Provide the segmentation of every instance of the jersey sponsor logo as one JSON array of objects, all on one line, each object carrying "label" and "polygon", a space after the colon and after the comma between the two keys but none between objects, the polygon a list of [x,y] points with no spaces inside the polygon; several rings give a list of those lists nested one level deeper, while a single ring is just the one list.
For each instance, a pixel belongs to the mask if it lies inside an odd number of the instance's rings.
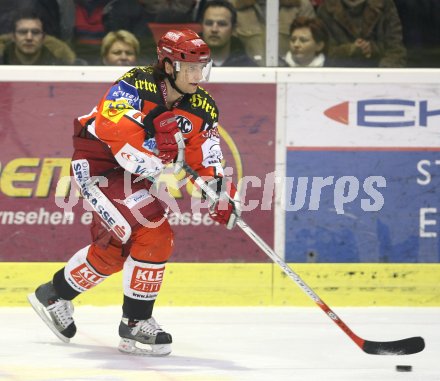
[{"label": "jersey sponsor logo", "polygon": [[137,91],[136,87],[133,86],[124,81],[120,81],[120,82],[111,87],[106,97],[106,100],[114,101],[125,100],[131,107],[139,109],[140,107],[140,98]]},{"label": "jersey sponsor logo", "polygon": [[[123,116],[129,119],[135,123],[139,125],[139,127],[144,128],[143,122],[143,118],[144,116],[140,111],[134,110],[127,110]],[[89,125],[89,129],[90,131],[90,127]]]},{"label": "jersey sponsor logo", "polygon": [[192,108],[200,108],[210,115],[212,119],[216,119],[218,118],[218,114],[215,106],[212,105],[207,96],[202,96],[204,95],[196,93],[191,96],[190,101]]},{"label": "jersey sponsor logo", "polygon": [[432,118],[436,116],[440,116],[440,109],[435,109],[429,106],[427,100],[422,100],[418,101],[406,99],[366,99],[353,102],[346,101],[333,106],[324,111],[325,116],[339,123],[351,126],[360,127],[377,127],[381,128],[408,127],[427,127]]},{"label": "jersey sponsor logo", "polygon": [[153,153],[158,153],[157,146],[155,138],[149,138],[151,139],[146,139],[143,144],[142,147],[149,151]]},{"label": "jersey sponsor logo", "polygon": [[82,160],[78,160],[72,161],[72,167],[76,181],[81,185],[88,181],[90,178],[90,169],[89,164],[87,160],[81,159]]},{"label": "jersey sponsor logo", "polygon": [[130,161],[136,163],[145,163],[145,161],[144,159],[139,157],[132,153],[122,152],[121,151],[121,155],[125,160]]},{"label": "jersey sponsor logo", "polygon": [[182,133],[186,134],[190,133],[193,129],[193,126],[190,120],[187,118],[181,115],[176,115],[176,116],[178,127],[181,131]]},{"label": "jersey sponsor logo", "polygon": [[84,289],[89,289],[101,282],[104,278],[96,273],[88,267],[86,263],[84,263],[79,266],[73,269],[70,273],[72,278],[77,285]]},{"label": "jersey sponsor logo", "polygon": [[[96,207],[95,209],[103,220],[112,228],[115,223],[115,220],[110,213],[104,206],[96,203],[93,205]],[[96,200],[96,199],[92,199],[92,205]]]},{"label": "jersey sponsor logo", "polygon": [[219,128],[213,128],[203,132],[202,136],[207,139],[220,139],[220,135],[218,129]]},{"label": "jersey sponsor logo", "polygon": [[141,175],[153,181],[156,176],[158,176],[163,168],[161,161],[156,156],[147,154],[146,152],[139,151],[139,150],[127,143],[122,148],[115,156],[116,159],[121,166],[128,171],[132,173],[137,175]]},{"label": "jersey sponsor logo", "polygon": [[108,199],[95,183],[91,186],[83,186],[81,190],[82,195],[98,214],[99,216],[106,224],[121,240],[124,244],[126,242],[131,234],[131,228],[127,221],[119,211]]},{"label": "jersey sponsor logo", "polygon": [[161,284],[163,280],[163,275],[166,267],[156,268],[143,268],[136,265],[133,270],[130,286],[131,289],[140,292],[157,292],[160,290]]},{"label": "jersey sponsor logo", "polygon": [[201,146],[203,154],[203,161],[202,163],[205,167],[221,163],[223,156],[220,146],[219,139],[212,138],[205,141]]},{"label": "jersey sponsor logo", "polygon": [[125,226],[115,225],[112,229],[117,236],[123,240],[126,235],[127,234]]},{"label": "jersey sponsor logo", "polygon": [[157,85],[153,82],[151,82],[145,79],[136,79],[134,84],[136,88],[136,89],[143,90],[154,93],[157,93]]},{"label": "jersey sponsor logo", "polygon": [[157,174],[158,176],[161,171],[161,167],[147,168],[140,165],[139,165],[133,169],[132,173],[136,175],[141,175],[141,176],[146,178],[152,182],[155,182]]},{"label": "jersey sponsor logo", "polygon": [[104,101],[104,105],[101,114],[115,123],[118,123],[121,118],[123,117],[127,110],[132,109],[132,107],[126,99],[118,99],[120,100],[112,101],[108,100]]},{"label": "jersey sponsor logo", "polygon": [[142,189],[134,193],[125,199],[123,201],[126,206],[130,209],[144,200],[150,197],[150,193],[146,189]]}]

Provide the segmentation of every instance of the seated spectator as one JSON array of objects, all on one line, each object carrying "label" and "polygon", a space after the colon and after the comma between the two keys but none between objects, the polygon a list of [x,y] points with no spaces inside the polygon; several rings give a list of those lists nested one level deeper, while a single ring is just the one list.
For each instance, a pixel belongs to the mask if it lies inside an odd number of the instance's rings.
[{"label": "seated spectator", "polygon": [[394,0],[402,24],[403,36],[403,42],[407,50],[407,66],[411,67],[440,68],[440,1],[436,0],[420,0],[416,1],[410,0]]},{"label": "seated spectator", "polygon": [[328,33],[325,27],[319,19],[303,17],[298,17],[293,22],[290,28],[290,37],[289,50],[285,56],[280,62],[280,66],[301,67],[321,67],[326,66],[326,54],[328,42]]},{"label": "seated spectator", "polygon": [[0,39],[0,61],[2,64],[15,65],[67,65],[76,64],[75,59],[75,54],[64,42],[53,37],[45,34],[44,25],[40,17],[31,11],[24,10],[16,15],[12,23],[12,30],[10,34],[2,35]]},{"label": "seated spectator", "polygon": [[153,34],[148,25],[156,20],[158,15],[165,7],[165,0],[111,0],[105,7],[103,11],[103,21],[106,32],[121,30],[126,30],[134,34],[140,44],[140,61],[146,64],[153,63],[157,58],[156,45]]},{"label": "seated spectator", "polygon": [[202,12],[202,17],[201,21],[203,38],[211,50],[211,56],[214,66],[258,66],[245,52],[244,46],[237,37],[233,36],[234,29],[236,25],[237,19],[236,10],[230,2],[223,0],[214,0],[207,2]]},{"label": "seated spectator", "polygon": [[298,17],[307,17],[311,18],[315,17],[315,12],[310,0],[280,0],[279,2],[280,6],[279,11],[279,55],[284,56],[289,49],[290,31],[290,27],[293,21]]},{"label": "seated spectator", "polygon": [[259,66],[265,66],[265,47],[266,41],[264,8],[261,7],[257,0],[230,0],[237,12],[237,22],[235,30],[235,34],[243,44],[247,55],[253,59]]},{"label": "seated spectator", "polygon": [[116,31],[110,32],[103,38],[101,49],[101,54],[103,65],[126,66],[136,66],[140,50],[140,45],[138,39],[131,33],[124,30],[120,30]]},{"label": "seated spectator", "polygon": [[86,61],[90,64],[100,64],[100,48],[105,32],[103,21],[103,9],[109,0],[75,0],[75,19],[73,40],[72,45],[77,55]]},{"label": "seated spectator", "polygon": [[173,0],[168,2],[164,1],[165,5],[158,10],[157,15],[154,22],[159,23],[191,23],[195,22],[195,17],[194,13],[197,2],[196,0]]},{"label": "seated spectator", "polygon": [[0,0],[0,34],[8,33],[12,28],[11,24],[15,15],[19,12],[24,10],[28,11],[32,11],[40,16],[41,19],[45,26],[45,30],[47,34],[60,38],[61,38],[59,12],[59,4],[57,0]]},{"label": "seated spectator", "polygon": [[326,0],[310,0],[310,2],[315,10]]},{"label": "seated spectator", "polygon": [[406,63],[406,50],[402,42],[402,32],[401,23],[393,0],[326,0],[318,9],[317,15],[324,23],[329,32],[329,49],[328,58],[332,66],[347,67],[404,67]]}]

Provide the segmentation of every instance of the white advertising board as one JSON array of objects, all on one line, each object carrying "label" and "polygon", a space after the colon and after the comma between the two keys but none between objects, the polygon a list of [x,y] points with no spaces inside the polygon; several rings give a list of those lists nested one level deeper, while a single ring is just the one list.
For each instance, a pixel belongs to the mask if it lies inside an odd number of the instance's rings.
[{"label": "white advertising board", "polygon": [[440,143],[440,84],[379,83],[288,83],[286,94],[286,146],[299,147],[438,147]]}]

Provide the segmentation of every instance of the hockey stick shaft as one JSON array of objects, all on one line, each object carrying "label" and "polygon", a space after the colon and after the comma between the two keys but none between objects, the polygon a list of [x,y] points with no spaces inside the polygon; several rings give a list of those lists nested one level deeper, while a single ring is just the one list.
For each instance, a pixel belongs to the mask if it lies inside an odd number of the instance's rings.
[{"label": "hockey stick shaft", "polygon": [[[411,354],[419,352],[423,350],[425,346],[423,338],[419,337],[413,337],[401,340],[388,342],[382,342],[368,341],[363,339],[354,333],[339,317],[286,263],[275,252],[241,217],[236,223],[248,237],[257,244],[264,253],[283,270],[285,274],[297,284],[305,294],[315,302],[326,314],[337,325],[365,352],[370,354],[393,355]],[[206,183],[187,163],[183,162],[183,169],[192,176],[197,185],[204,191],[207,197],[216,200],[218,196]]]},{"label": "hockey stick shaft", "polygon": [[383,342],[369,341],[363,339],[354,333],[330,307],[302,280],[300,276],[293,271],[250,227],[241,219],[236,223],[262,250],[267,255],[283,270],[285,274],[299,286],[305,294],[309,296],[339,328],[349,336],[355,344],[365,352],[369,354],[384,355],[400,355],[417,353],[423,350],[425,346],[423,338],[419,337],[413,337],[397,341]]},{"label": "hockey stick shaft", "polygon": [[262,250],[267,255],[283,270],[285,274],[297,284],[305,294],[317,304],[345,333],[362,349],[365,341],[365,340],[356,335],[322,299],[303,281],[301,277],[290,268],[255,232],[247,223],[240,219],[237,224]]}]

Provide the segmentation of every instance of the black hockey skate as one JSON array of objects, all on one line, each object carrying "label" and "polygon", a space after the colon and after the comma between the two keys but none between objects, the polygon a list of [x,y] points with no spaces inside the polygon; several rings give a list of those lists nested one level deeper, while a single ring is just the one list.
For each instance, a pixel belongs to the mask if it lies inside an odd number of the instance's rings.
[{"label": "black hockey skate", "polygon": [[165,356],[171,353],[172,336],[162,330],[153,317],[147,320],[134,320],[123,317],[119,327],[119,334],[121,338],[118,349],[122,352],[135,355],[154,356]]},{"label": "black hockey skate", "polygon": [[40,317],[61,341],[68,343],[70,340],[76,333],[76,327],[72,315],[74,310],[72,302],[61,298],[57,294],[51,282],[49,282],[38,287],[34,293],[28,295],[28,299],[31,305]]}]

